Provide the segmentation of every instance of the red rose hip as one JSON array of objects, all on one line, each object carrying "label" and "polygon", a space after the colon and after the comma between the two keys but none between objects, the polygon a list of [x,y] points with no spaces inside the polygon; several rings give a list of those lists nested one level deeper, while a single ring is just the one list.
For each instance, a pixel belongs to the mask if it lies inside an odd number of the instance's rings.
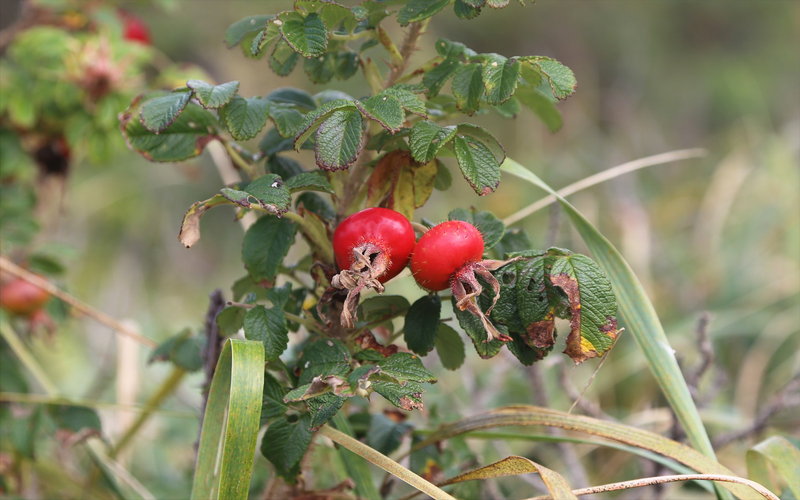
[{"label": "red rose hip", "polygon": [[40,309],[46,303],[50,296],[46,291],[32,284],[25,280],[18,278],[0,287],[0,307],[14,314],[25,316],[30,316]]},{"label": "red rose hip", "polygon": [[431,291],[439,291],[450,287],[452,279],[460,269],[469,264],[481,261],[484,250],[484,243],[481,233],[470,223],[457,220],[444,222],[430,229],[418,241],[411,259],[411,269],[417,283],[424,288]]}]

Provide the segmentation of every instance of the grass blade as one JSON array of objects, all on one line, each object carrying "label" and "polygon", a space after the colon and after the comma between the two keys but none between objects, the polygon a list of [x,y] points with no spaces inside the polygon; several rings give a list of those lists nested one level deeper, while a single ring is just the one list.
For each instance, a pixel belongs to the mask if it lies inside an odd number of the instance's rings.
[{"label": "grass blade", "polygon": [[763,484],[769,484],[770,474],[766,465],[767,460],[771,463],[780,477],[785,481],[788,489],[795,498],[800,498],[800,450],[784,437],[778,436],[773,436],[757,444],[747,451],[746,458],[748,473],[750,478]]},{"label": "grass blade", "polygon": [[693,446],[710,457],[714,457],[715,453],[677,361],[653,306],[635,274],[619,252],[580,212],[532,172],[513,160],[507,158],[502,167],[504,171],[528,181],[557,198],[591,251],[594,258],[603,268],[612,282],[624,322],[644,354],[650,368]]},{"label": "grass blade", "polygon": [[211,385],[201,433],[197,460],[191,496],[192,500],[229,499],[247,499],[253,465],[261,412],[265,356],[262,342],[229,339],[223,347]]},{"label": "grass blade", "polygon": [[[649,431],[622,424],[540,407],[520,405],[505,407],[468,417],[443,427],[415,445],[413,449],[419,449],[437,442],[477,430],[513,426],[538,426],[555,427],[588,434],[648,450],[663,455],[683,464],[700,473],[730,476],[736,476],[733,472],[709,457],[692,448]],[[761,497],[747,486],[731,483],[723,486],[739,497],[745,499],[757,499]]]}]

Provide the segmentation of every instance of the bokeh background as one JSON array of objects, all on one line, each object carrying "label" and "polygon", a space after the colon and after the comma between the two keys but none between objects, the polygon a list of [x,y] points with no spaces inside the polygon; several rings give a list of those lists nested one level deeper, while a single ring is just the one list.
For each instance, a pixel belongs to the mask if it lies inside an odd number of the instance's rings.
[{"label": "bokeh background", "polygon": [[[697,337],[698,321],[706,315],[715,360],[698,385],[697,398],[711,433],[717,437],[748,426],[800,369],[800,98],[800,4],[793,1],[716,1],[538,0],[535,4],[485,12],[473,21],[461,21],[449,13],[435,16],[416,59],[423,62],[437,36],[458,40],[479,52],[552,56],[575,70],[578,93],[560,105],[565,126],[553,134],[526,111],[509,121],[496,115],[474,118],[498,136],[511,156],[557,188],[626,161],[671,150],[700,147],[708,151],[704,158],[648,168],[576,194],[570,199],[622,251],[646,287],[683,366],[692,373],[700,358]],[[149,337],[162,340],[186,327],[200,328],[211,290],[228,288],[243,272],[240,260],[241,229],[227,210],[212,211],[203,218],[203,240],[188,251],[176,239],[182,214],[193,201],[206,199],[220,187],[219,176],[207,156],[182,164],[151,164],[127,150],[105,165],[79,164],[69,181],[67,197],[57,221],[39,245],[64,259],[68,269],[60,283],[76,296],[119,319],[129,321]],[[199,64],[218,82],[240,80],[242,95],[266,94],[279,86],[297,86],[313,93],[324,88],[307,83],[300,68],[287,78],[276,77],[263,61],[254,61],[223,45],[224,28],[244,16],[288,9],[289,1],[171,0],[158,6],[134,2],[120,2],[150,25],[154,45],[171,59]],[[589,383],[598,361],[575,367],[557,352],[530,370],[505,357],[481,361],[469,348],[464,369],[446,374],[433,353],[424,363],[442,379],[426,393],[427,412],[410,419],[423,428],[503,404],[545,404],[565,411]],[[66,396],[97,401],[141,404],[168,373],[167,365],[146,364],[147,352],[135,344],[121,342],[105,327],[75,318],[52,337],[33,340],[33,349]],[[191,375],[144,430],[124,460],[131,472],[159,498],[183,498],[190,487],[202,374]],[[580,407],[574,411],[598,411],[657,432],[669,433],[672,419],[632,337],[624,334],[582,397],[596,408]],[[446,192],[437,192],[417,216],[439,221],[454,207],[472,205],[506,217],[542,197],[541,191],[508,177],[495,194],[478,199],[462,181]],[[561,246],[581,251],[586,247],[556,208],[540,211],[517,224],[529,232],[536,247]],[[647,468],[622,453],[575,447],[591,484],[633,477]],[[486,463],[512,452],[526,454],[572,477],[560,447],[471,440],[462,446]],[[796,434],[800,421],[796,408],[776,412],[766,429]],[[721,448],[722,462],[743,474],[746,439]],[[133,413],[102,409],[105,430],[113,439]],[[503,480],[489,487],[492,495],[524,495],[531,487],[518,480]],[[330,85],[358,96],[369,91],[357,78]],[[391,284],[390,291],[422,295],[409,279]],[[13,23],[16,1],[2,0],[3,26]],[[333,486],[336,471],[319,468],[319,477]],[[257,475],[263,481],[268,467],[261,458]]]}]

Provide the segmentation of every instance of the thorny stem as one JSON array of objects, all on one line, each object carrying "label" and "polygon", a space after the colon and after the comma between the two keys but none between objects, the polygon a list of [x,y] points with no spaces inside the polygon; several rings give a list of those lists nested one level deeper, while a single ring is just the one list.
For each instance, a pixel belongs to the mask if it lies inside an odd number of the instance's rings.
[{"label": "thorny stem", "polygon": [[402,59],[399,65],[393,65],[387,78],[385,88],[387,88],[396,83],[398,79],[405,71],[411,56],[416,49],[416,45],[419,38],[425,31],[429,23],[429,19],[422,20],[424,21],[412,23],[400,49],[400,55]]}]

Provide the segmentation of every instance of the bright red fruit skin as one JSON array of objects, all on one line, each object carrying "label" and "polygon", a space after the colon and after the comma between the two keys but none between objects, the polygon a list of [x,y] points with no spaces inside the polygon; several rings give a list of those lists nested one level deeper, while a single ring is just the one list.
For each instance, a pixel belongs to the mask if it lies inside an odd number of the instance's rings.
[{"label": "bright red fruit skin", "polygon": [[411,259],[411,269],[417,283],[424,288],[431,291],[437,291],[449,288],[452,276],[460,269],[468,264],[481,261],[484,250],[484,244],[482,236],[475,226],[467,222],[455,220],[444,222],[428,230],[418,241]]},{"label": "bright red fruit skin", "polygon": [[40,288],[22,279],[16,279],[0,287],[0,307],[12,313],[27,316],[36,312],[46,303],[49,298],[49,294]]},{"label": "bright red fruit skin", "polygon": [[353,249],[367,243],[372,243],[387,255],[389,264],[385,272],[377,277],[378,281],[385,282],[396,276],[407,264],[416,242],[415,233],[408,219],[400,213],[390,209],[382,208],[368,208],[352,215],[343,220],[334,231],[333,240],[333,245],[336,262],[340,270],[348,269],[354,263]]},{"label": "bright red fruit skin", "polygon": [[149,30],[146,24],[139,18],[127,12],[121,15],[123,23],[123,38],[126,40],[138,42],[147,45],[151,45],[151,39]]}]

